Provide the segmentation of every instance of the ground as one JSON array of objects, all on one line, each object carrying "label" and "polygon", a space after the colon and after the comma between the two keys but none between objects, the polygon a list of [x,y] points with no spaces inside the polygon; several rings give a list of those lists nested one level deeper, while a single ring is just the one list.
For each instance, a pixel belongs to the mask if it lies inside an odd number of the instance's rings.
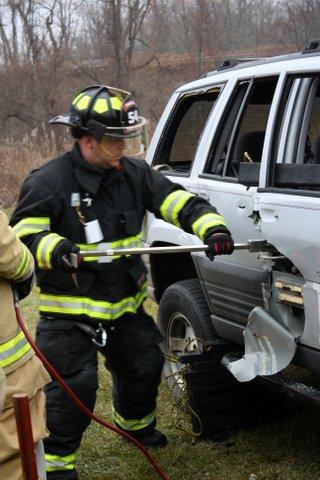
[{"label": "ground", "polygon": [[[161,385],[158,403],[159,410],[158,427],[168,435],[169,443],[166,448],[152,452],[170,480],[320,480],[319,440],[320,436],[320,413],[304,406],[291,418],[275,425],[270,418],[270,424],[255,430],[238,433],[223,443],[216,443],[197,440],[177,429],[175,425],[179,416],[184,425],[188,424],[187,418],[177,412],[174,399],[166,387]],[[138,450],[113,433],[93,423],[87,430],[78,454],[77,465],[80,480],[151,480],[159,478]],[[111,390],[110,377],[100,363],[100,387],[97,401],[96,412],[108,421],[112,421],[111,408]],[[31,296],[22,302],[22,309],[31,331],[33,331],[37,316],[37,290]],[[156,310],[154,305],[148,300],[147,305],[149,312],[154,314]]]}]

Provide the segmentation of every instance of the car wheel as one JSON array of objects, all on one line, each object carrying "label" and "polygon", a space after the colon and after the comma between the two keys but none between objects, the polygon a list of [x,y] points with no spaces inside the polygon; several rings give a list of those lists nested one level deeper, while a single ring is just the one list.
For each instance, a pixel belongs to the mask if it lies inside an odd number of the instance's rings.
[{"label": "car wheel", "polygon": [[[167,384],[178,399],[182,393],[187,392],[187,401],[193,413],[191,419],[195,433],[199,431],[199,420],[201,425],[201,437],[208,438],[218,441],[226,438],[234,432],[240,429],[256,426],[266,419],[275,418],[275,412],[283,417],[287,407],[286,402],[270,392],[267,392],[254,382],[240,383],[221,365],[221,359],[227,353],[236,351],[239,347],[223,339],[217,335],[210,321],[210,311],[198,280],[192,279],[178,282],[168,287],[164,293],[159,305],[158,314],[158,324],[164,338],[162,347],[167,356],[164,368],[164,376]],[[184,353],[183,363],[176,360],[177,353]]]},{"label": "car wheel", "polygon": [[167,358],[164,369],[164,376],[169,387],[171,387],[175,396],[179,396],[184,386],[184,382],[183,377],[180,373],[182,369],[182,364],[175,359],[177,353],[186,353],[194,351],[202,351],[210,341],[216,338],[217,336],[210,320],[210,311],[198,280],[192,279],[178,282],[168,287],[163,295],[159,305],[158,316],[158,324],[164,339],[162,346],[163,350],[167,355]]}]

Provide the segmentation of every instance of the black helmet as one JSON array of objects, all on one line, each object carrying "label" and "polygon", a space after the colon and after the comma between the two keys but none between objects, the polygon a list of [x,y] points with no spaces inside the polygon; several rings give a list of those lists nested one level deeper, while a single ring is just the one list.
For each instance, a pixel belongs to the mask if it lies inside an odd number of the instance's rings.
[{"label": "black helmet", "polygon": [[80,137],[84,134],[88,134],[100,141],[105,136],[127,138],[135,137],[141,134],[142,128],[146,123],[145,117],[139,116],[137,106],[130,93],[110,86],[94,85],[86,88],[79,93],[74,99],[71,106],[69,114],[52,118],[49,122],[51,124],[61,124],[70,126],[76,137]]}]

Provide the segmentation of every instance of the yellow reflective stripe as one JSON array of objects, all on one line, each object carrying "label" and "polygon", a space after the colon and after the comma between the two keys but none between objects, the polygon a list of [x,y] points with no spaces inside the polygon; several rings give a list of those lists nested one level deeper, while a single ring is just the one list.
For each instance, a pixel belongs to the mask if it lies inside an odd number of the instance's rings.
[{"label": "yellow reflective stripe", "polygon": [[111,105],[113,109],[121,111],[123,103],[119,98],[115,97],[110,97],[110,99]]},{"label": "yellow reflective stripe", "polygon": [[22,331],[20,331],[16,336],[9,341],[4,343],[5,344],[0,345],[0,367],[3,368],[8,366],[12,364],[18,360],[31,349],[31,347]]},{"label": "yellow reflective stripe", "polygon": [[151,425],[155,418],[155,411],[154,411],[148,415],[141,419],[126,419],[119,414],[115,409],[113,406],[113,418],[116,423],[122,428],[129,431],[136,431],[147,427]]},{"label": "yellow reflective stripe", "polygon": [[208,229],[219,226],[225,227],[226,228],[227,226],[225,222],[223,217],[221,215],[212,213],[208,213],[203,215],[195,221],[192,225],[192,230],[202,241]]},{"label": "yellow reflective stripe", "polygon": [[44,269],[52,269],[51,259],[52,257],[52,253],[55,247],[61,240],[65,240],[65,238],[58,235],[54,233],[45,236],[41,239],[37,247],[36,253],[36,257],[37,263],[39,268]]},{"label": "yellow reflective stripe", "polygon": [[73,470],[75,467],[75,454],[72,454],[64,456],[54,455],[46,453],[45,452],[46,471],[49,472],[61,470]]},{"label": "yellow reflective stripe", "polygon": [[147,295],[146,291],[147,283],[146,281],[140,290],[136,295],[127,297],[118,302],[111,302],[96,300],[86,297],[63,296],[51,294],[40,294],[40,303],[39,312],[58,313],[72,315],[84,315],[94,319],[107,320],[113,320],[128,312],[135,313],[146,297]]},{"label": "yellow reflective stripe", "polygon": [[98,98],[95,102],[93,107],[92,110],[96,112],[101,114],[107,112],[108,110],[108,106],[107,99],[105,98]]},{"label": "yellow reflective stripe", "polygon": [[[108,242],[108,249],[123,248],[137,248],[142,246],[142,231],[139,234],[111,242]],[[77,244],[81,251],[90,251],[98,249],[98,244]],[[83,261],[88,262],[97,261],[99,257],[85,257]],[[121,258],[121,255],[113,255],[112,260]]]},{"label": "yellow reflective stripe", "polygon": [[81,93],[77,95],[75,99],[72,101],[72,105],[75,105],[78,101],[78,100],[85,95],[85,92],[81,92]]},{"label": "yellow reflective stripe", "polygon": [[25,337],[22,331],[20,331],[16,336],[9,341],[6,342],[2,344],[0,344],[0,353],[2,353],[7,350],[13,347],[14,346],[21,340]]},{"label": "yellow reflective stripe", "polygon": [[[77,244],[77,245],[80,249],[80,251],[86,251],[97,250],[98,248],[98,244]],[[85,262],[90,262],[97,261],[99,257],[84,257],[83,260]]]},{"label": "yellow reflective stripe", "polygon": [[19,221],[13,228],[14,231],[19,238],[31,234],[35,234],[44,231],[50,231],[50,217],[28,217]]},{"label": "yellow reflective stripe", "polygon": [[180,224],[178,218],[181,211],[185,205],[191,198],[195,196],[195,195],[188,192],[181,190],[173,192],[167,196],[163,202],[160,207],[160,213],[164,220],[177,226],[180,227]]},{"label": "yellow reflective stripe", "polygon": [[91,96],[84,94],[86,95],[81,96],[78,101],[74,104],[75,108],[80,111],[83,110],[87,109],[89,105],[91,98]]},{"label": "yellow reflective stripe", "polygon": [[139,233],[139,234],[111,242],[111,249],[124,247],[128,248],[129,246],[139,244],[140,247],[142,240],[142,232]]},{"label": "yellow reflective stripe", "polygon": [[19,280],[23,280],[29,268],[31,258],[31,254],[27,248],[23,243],[22,245],[22,250],[23,250],[21,262],[12,279],[12,280],[16,281]]}]

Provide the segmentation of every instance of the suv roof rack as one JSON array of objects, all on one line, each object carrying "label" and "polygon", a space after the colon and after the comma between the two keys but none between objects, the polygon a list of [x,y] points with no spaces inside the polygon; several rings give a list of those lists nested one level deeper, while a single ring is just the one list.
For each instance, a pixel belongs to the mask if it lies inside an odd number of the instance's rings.
[{"label": "suv roof rack", "polygon": [[303,54],[311,53],[320,51],[320,38],[316,38],[311,40],[306,43],[302,51],[300,52]]},{"label": "suv roof rack", "polygon": [[217,70],[218,71],[224,70],[225,69],[232,68],[239,64],[248,62],[253,61],[261,60],[263,58],[261,57],[242,57],[240,58],[229,58],[224,60],[218,65]]}]

